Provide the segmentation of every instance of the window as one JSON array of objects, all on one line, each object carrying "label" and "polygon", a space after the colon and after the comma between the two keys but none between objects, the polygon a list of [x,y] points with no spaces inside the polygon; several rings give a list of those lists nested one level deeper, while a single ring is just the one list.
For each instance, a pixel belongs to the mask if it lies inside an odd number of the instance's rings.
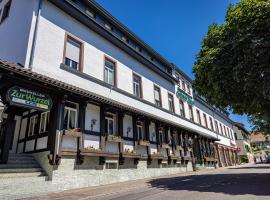
[{"label": "window", "polygon": [[114,127],[114,119],[113,115],[109,114],[108,113],[105,117],[105,132],[109,135],[113,135],[115,134]]},{"label": "window", "polygon": [[2,13],[1,24],[9,15],[11,6],[12,0],[9,0],[6,4],[3,9],[3,15]]},{"label": "window", "polygon": [[72,129],[77,128],[77,109],[75,108],[66,106],[64,112],[64,129],[69,130],[67,129]]},{"label": "window", "polygon": [[109,84],[115,86],[115,73],[116,67],[115,65],[116,63],[112,61],[107,58],[105,58],[104,76],[104,81]]},{"label": "window", "polygon": [[141,77],[137,75],[133,74],[133,91],[134,95],[140,98],[142,98],[142,88]]},{"label": "window", "polygon": [[211,117],[209,117],[210,122],[210,126],[211,130],[214,130],[213,123],[213,121]]},{"label": "window", "polygon": [[185,117],[185,115],[184,102],[181,100],[179,100],[180,111],[180,115],[183,117]]},{"label": "window", "polygon": [[154,93],[155,105],[161,107],[162,106],[161,101],[161,95],[160,88],[156,86],[154,86]]},{"label": "window", "polygon": [[225,126],[223,124],[224,134],[224,135],[228,136],[226,130]]},{"label": "window", "polygon": [[220,130],[222,135],[224,135],[223,129],[222,128],[222,124],[220,122]]},{"label": "window", "polygon": [[169,109],[171,112],[175,112],[174,107],[174,102],[173,95],[169,94],[168,95],[168,99]]},{"label": "window", "polygon": [[141,122],[137,122],[137,131],[138,139],[141,140],[145,139],[144,134],[143,127],[143,123]]},{"label": "window", "polygon": [[231,137],[228,127],[227,128],[228,137],[231,138]]},{"label": "window", "polygon": [[76,70],[82,71],[82,48],[83,50],[82,45],[83,47],[82,43],[72,37],[68,35],[67,35],[66,39],[65,50],[65,65],[70,67]]},{"label": "window", "polygon": [[206,114],[203,114],[204,122],[206,128],[208,128],[208,126]]},{"label": "window", "polygon": [[197,120],[200,125],[201,125],[201,119],[200,112],[197,108],[196,113],[197,111]]},{"label": "window", "polygon": [[186,87],[184,79],[182,79],[182,90],[186,92]]},{"label": "window", "polygon": [[216,132],[219,133],[218,123],[215,119],[215,124]]},{"label": "window", "polygon": [[48,131],[49,121],[49,117],[50,113],[48,112],[43,112],[42,114],[41,112],[40,121],[39,133],[43,133]]},{"label": "window", "polygon": [[30,117],[29,127],[28,132],[28,136],[33,136],[35,132],[38,119],[38,115],[33,115],[35,116]]},{"label": "window", "polygon": [[194,121],[193,110],[193,108],[190,104],[189,106],[189,112],[190,120],[193,121]]},{"label": "window", "polygon": [[190,96],[191,94],[191,90],[190,85],[187,84],[187,92]]},{"label": "window", "polygon": [[160,143],[163,144],[161,143],[166,143],[164,131],[161,129],[160,128],[159,133]]}]

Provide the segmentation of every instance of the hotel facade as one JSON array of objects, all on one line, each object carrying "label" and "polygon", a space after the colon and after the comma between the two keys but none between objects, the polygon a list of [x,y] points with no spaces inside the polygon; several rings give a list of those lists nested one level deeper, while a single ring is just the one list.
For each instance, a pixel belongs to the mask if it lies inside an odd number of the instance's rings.
[{"label": "hotel facade", "polygon": [[45,172],[52,184],[61,185],[66,189],[70,188],[90,186],[177,173],[195,170],[199,168],[210,168],[228,166],[237,164],[237,150],[233,130],[233,123],[229,118],[227,113],[211,106],[193,90],[191,79],[177,67],[161,56],[94,1],[90,0],[30,0],[26,1],[16,0],[2,0],[0,4],[0,62],[1,84],[0,88],[1,98],[5,107],[1,127],[0,166],[8,166],[10,157],[22,154],[32,155]]}]

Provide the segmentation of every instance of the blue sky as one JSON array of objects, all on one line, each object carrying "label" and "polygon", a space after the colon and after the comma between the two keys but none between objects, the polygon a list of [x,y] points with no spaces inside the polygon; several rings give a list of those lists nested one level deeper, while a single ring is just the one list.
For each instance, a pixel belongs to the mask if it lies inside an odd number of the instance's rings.
[{"label": "blue sky", "polygon": [[[186,1],[176,0],[95,0],[100,4],[138,36],[168,60],[179,67],[193,79],[192,68],[196,55],[200,49],[202,39],[207,32],[208,26],[213,23],[223,23],[228,4],[237,2],[237,0],[190,0]],[[246,116],[240,116],[231,114],[231,118],[236,121],[244,123],[246,128],[250,128],[247,122]]]}]

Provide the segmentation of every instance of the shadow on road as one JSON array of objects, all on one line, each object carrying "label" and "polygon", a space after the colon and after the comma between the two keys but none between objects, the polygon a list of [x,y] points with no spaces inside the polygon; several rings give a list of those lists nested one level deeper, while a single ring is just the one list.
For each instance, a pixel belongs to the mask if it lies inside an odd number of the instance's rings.
[{"label": "shadow on road", "polygon": [[156,179],[149,182],[150,186],[161,189],[182,191],[180,190],[192,191],[205,192],[216,193],[220,193],[232,195],[246,195],[246,194],[258,196],[270,196],[270,173],[247,173],[235,174],[217,174],[195,175],[182,177],[166,178]]}]

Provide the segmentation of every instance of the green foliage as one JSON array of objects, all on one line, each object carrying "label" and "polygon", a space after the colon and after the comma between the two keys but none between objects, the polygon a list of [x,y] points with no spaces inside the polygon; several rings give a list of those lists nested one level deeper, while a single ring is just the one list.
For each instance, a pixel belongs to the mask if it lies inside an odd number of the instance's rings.
[{"label": "green foliage", "polygon": [[255,119],[264,119],[269,127],[270,111],[270,0],[243,0],[238,3],[229,6],[224,23],[220,25],[214,24],[210,26],[207,34],[203,40],[201,49],[197,56],[193,69],[195,76],[194,86],[200,95],[205,96],[209,103],[221,108],[227,108],[232,109],[235,113],[242,114],[246,113],[253,117],[251,122],[256,122],[255,125],[260,125]]},{"label": "green foliage", "polygon": [[243,163],[248,163],[249,161],[247,155],[243,155],[239,156],[240,158],[240,162]]}]

